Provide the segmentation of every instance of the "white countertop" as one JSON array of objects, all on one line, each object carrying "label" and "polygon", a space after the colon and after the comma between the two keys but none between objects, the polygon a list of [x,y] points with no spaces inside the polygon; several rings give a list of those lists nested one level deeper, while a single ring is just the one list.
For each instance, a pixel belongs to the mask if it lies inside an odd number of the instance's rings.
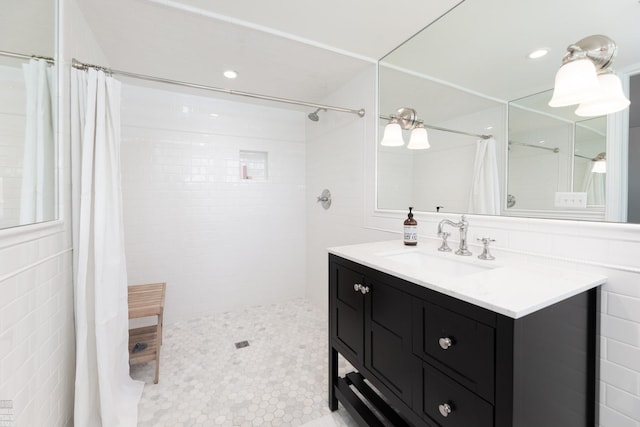
[{"label": "white countertop", "polygon": [[[498,254],[495,261],[481,260],[477,258],[478,250],[471,256],[459,256],[451,252],[437,252],[437,241],[420,242],[417,246],[405,246],[402,241],[395,240],[328,248],[330,253],[433,290],[516,319],[603,284],[608,280],[605,276],[549,266],[541,263],[528,262],[513,254]],[[456,245],[450,244],[454,250]],[[453,271],[453,275],[446,271]]]}]

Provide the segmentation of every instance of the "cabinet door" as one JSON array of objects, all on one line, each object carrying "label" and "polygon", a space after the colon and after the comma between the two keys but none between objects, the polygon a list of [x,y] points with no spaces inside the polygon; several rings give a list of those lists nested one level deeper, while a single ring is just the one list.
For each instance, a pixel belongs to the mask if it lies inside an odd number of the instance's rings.
[{"label": "cabinet door", "polygon": [[411,389],[413,360],[411,356],[411,297],[391,286],[377,280],[369,280],[368,285],[370,290],[365,301],[369,304],[369,315],[365,317],[366,344],[365,359],[365,365],[378,379],[407,404],[411,404]]},{"label": "cabinet door", "polygon": [[340,346],[340,352],[353,363],[364,363],[364,295],[357,289],[359,285],[364,285],[364,275],[338,264],[334,264],[333,275],[331,282],[331,299],[333,303],[332,335]]},{"label": "cabinet door", "polygon": [[475,320],[427,302],[421,302],[413,309],[416,313],[417,338],[414,342],[414,350],[415,354],[431,363],[438,362],[442,364],[442,369],[448,369],[448,374],[455,377],[460,382],[492,403],[494,397],[495,329],[481,323]]}]

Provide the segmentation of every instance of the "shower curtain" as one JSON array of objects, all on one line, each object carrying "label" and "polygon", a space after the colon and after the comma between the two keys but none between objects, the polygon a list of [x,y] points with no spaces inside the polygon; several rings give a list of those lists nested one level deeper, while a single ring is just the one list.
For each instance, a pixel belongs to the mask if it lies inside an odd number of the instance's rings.
[{"label": "shower curtain", "polygon": [[583,182],[583,191],[587,193],[587,205],[593,205],[600,206],[605,205],[605,191],[606,173],[596,173],[592,172],[592,165],[590,161],[586,168],[585,175]]},{"label": "shower curtain", "polygon": [[494,138],[477,141],[476,148],[476,154],[470,193],[468,212],[478,214],[487,214],[496,215],[500,214],[500,196],[498,172],[496,153],[496,142]]},{"label": "shower curtain", "polygon": [[26,93],[26,121],[22,179],[20,210],[19,224],[30,224],[55,219],[55,155],[51,90],[52,68],[45,60],[31,59],[29,63],[23,65]]},{"label": "shower curtain", "polygon": [[71,82],[72,205],[73,209],[74,281],[76,336],[76,368],[74,422],[77,426],[132,427],[137,426],[137,407],[144,384],[129,377],[128,344],[127,272],[125,263],[120,172],[120,83],[103,72],[91,69],[87,72],[71,69]]}]

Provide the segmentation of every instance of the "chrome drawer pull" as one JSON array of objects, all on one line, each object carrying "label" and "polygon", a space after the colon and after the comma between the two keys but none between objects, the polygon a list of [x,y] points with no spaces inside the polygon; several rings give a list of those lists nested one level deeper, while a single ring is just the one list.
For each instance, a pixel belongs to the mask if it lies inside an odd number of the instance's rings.
[{"label": "chrome drawer pull", "polygon": [[368,286],[361,286],[360,290],[363,295],[369,293],[370,289]]},{"label": "chrome drawer pull", "polygon": [[355,283],[353,287],[355,292],[361,291],[362,285],[358,283]]},{"label": "chrome drawer pull", "polygon": [[439,340],[439,344],[442,349],[445,350],[449,349],[453,344],[451,338],[447,337],[441,337]]},{"label": "chrome drawer pull", "polygon": [[438,406],[438,407],[440,414],[444,417],[448,417],[448,415],[452,413],[452,407],[447,403],[445,403]]}]

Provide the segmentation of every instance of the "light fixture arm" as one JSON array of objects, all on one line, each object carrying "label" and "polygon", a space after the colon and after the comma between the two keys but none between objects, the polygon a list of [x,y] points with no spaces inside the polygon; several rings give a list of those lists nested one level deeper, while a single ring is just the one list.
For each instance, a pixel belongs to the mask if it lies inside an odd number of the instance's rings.
[{"label": "light fixture arm", "polygon": [[598,73],[609,72],[617,53],[617,44],[610,38],[603,35],[592,35],[582,39],[567,47],[567,52],[564,56],[562,61],[563,65],[573,61],[586,58],[592,61],[595,66]]},{"label": "light fixture arm", "polygon": [[397,109],[397,114],[391,114],[390,118],[396,120],[403,130],[411,130],[415,128],[421,121],[417,119],[417,113],[415,109],[407,107],[404,107]]}]

